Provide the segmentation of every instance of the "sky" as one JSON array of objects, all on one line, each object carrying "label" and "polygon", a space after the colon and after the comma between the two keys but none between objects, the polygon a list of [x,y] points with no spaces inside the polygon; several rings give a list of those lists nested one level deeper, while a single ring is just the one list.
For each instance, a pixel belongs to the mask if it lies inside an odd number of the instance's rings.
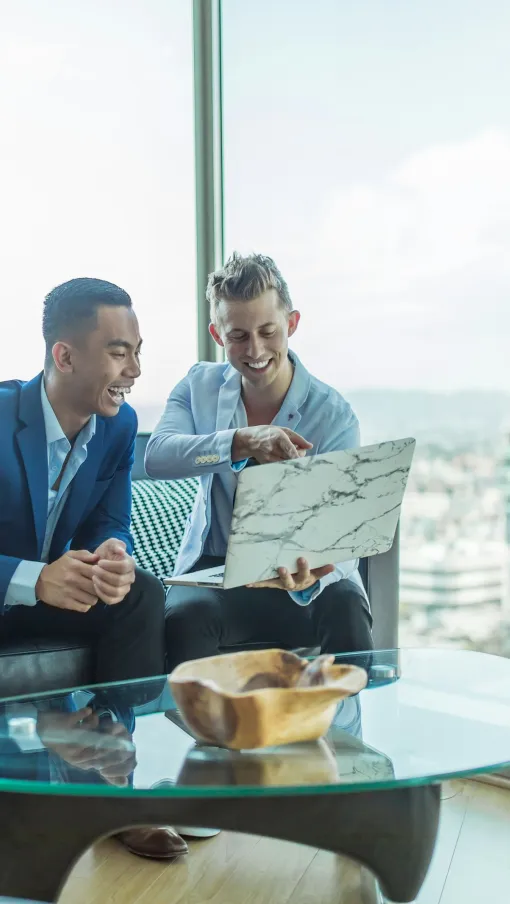
[{"label": "sky", "polygon": [[[444,390],[479,388],[508,389],[507,340],[510,330],[510,4],[503,0],[326,0],[223,0],[223,50],[226,250],[260,250],[275,257],[303,316],[293,346],[312,371],[338,388],[387,387]],[[96,276],[118,282],[132,294],[144,337],[143,373],[132,404],[160,403],[195,359],[195,295],[191,0],[2,0],[0,40],[0,237],[2,349],[0,379],[30,377],[41,368],[40,316],[43,296],[56,284],[74,276]]]},{"label": "sky", "polygon": [[247,4],[224,0],[225,144],[227,243],[272,252],[286,276],[295,301],[303,316],[294,347],[315,372],[337,387],[387,386],[436,390],[508,388],[507,340],[510,328],[510,4],[497,0],[327,0]]},{"label": "sky", "polygon": [[129,290],[140,320],[145,346],[142,360],[143,374],[133,395],[133,404],[156,397],[162,405],[171,387],[196,359],[196,320],[191,5],[186,2],[139,2],[103,0],[3,0],[1,7],[0,52],[0,268],[3,290],[0,302],[3,348],[0,364],[0,379],[30,377],[42,368],[41,314],[43,297],[53,286],[76,276],[91,276],[110,280]]}]

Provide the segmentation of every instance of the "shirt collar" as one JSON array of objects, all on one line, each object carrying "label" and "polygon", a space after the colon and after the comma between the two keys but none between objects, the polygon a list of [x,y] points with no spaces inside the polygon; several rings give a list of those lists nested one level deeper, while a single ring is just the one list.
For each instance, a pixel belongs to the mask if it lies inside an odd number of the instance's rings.
[{"label": "shirt collar", "polygon": [[[311,381],[310,374],[300,360],[295,352],[288,349],[288,356],[292,363],[294,368],[293,377],[285,398],[285,402],[298,409],[304,404],[309,392]],[[232,384],[241,393],[241,374],[229,363],[224,378],[225,384]]]},{"label": "shirt collar", "polygon": [[[275,423],[290,426],[294,429],[299,424],[301,417],[301,409],[305,403],[309,393],[311,384],[311,376],[299,359],[295,352],[288,350],[288,355],[294,367],[294,371],[292,380],[277,417]],[[242,388],[241,374],[230,364],[225,373],[224,382],[220,388],[216,425],[217,430],[226,429],[226,425],[230,424],[238,403]]]},{"label": "shirt collar", "polygon": [[[48,398],[45,388],[43,376],[41,383],[41,401],[45,427],[47,446],[64,439],[70,445],[68,440],[59,422]],[[96,417],[94,413],[79,433],[77,438],[82,446],[86,446],[95,434],[96,424]]]}]

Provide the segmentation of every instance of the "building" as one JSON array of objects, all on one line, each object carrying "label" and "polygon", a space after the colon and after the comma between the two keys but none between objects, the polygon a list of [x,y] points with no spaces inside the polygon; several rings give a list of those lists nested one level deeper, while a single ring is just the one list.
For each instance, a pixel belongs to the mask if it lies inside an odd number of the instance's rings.
[{"label": "building", "polygon": [[510,619],[510,442],[507,460],[501,479],[497,475],[497,455],[487,463],[485,455],[473,453],[468,462],[465,455],[456,455],[443,460],[423,459],[415,473],[413,484],[407,494],[403,511],[400,586],[402,642],[484,647],[484,642],[496,634],[504,621]]},{"label": "building", "polygon": [[506,546],[502,542],[482,545],[472,541],[459,541],[455,544],[435,543],[424,543],[420,549],[403,550],[401,559],[400,594],[403,617],[403,633],[411,640],[426,637],[430,643],[447,641],[460,644],[467,640],[479,644],[494,633],[501,621],[506,592]]}]

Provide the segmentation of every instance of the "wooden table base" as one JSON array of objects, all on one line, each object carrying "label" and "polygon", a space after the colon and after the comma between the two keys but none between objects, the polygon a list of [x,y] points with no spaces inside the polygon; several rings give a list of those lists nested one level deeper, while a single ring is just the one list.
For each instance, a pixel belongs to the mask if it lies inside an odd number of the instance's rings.
[{"label": "wooden table base", "polygon": [[0,837],[0,894],[46,902],[56,902],[73,866],[86,850],[98,840],[128,827],[140,825],[187,825],[201,827],[214,826],[221,829],[270,837],[308,845],[348,856],[369,869],[378,880],[382,893],[393,902],[411,902],[417,896],[430,864],[437,834],[440,808],[440,785],[358,793],[334,793],[290,796],[282,794],[221,797],[156,797],[139,792],[130,797],[80,796],[7,792],[0,795],[1,832]]}]

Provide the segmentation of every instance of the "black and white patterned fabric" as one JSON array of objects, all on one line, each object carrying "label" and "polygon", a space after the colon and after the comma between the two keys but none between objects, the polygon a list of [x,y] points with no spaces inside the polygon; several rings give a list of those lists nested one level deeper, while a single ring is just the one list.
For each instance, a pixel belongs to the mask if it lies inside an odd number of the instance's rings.
[{"label": "black and white patterned fabric", "polygon": [[184,531],[187,518],[191,511],[198,487],[198,480],[190,479],[171,481],[136,480],[132,482],[132,516],[131,529],[134,540],[134,559],[139,566],[148,570],[161,579],[171,576]]}]

